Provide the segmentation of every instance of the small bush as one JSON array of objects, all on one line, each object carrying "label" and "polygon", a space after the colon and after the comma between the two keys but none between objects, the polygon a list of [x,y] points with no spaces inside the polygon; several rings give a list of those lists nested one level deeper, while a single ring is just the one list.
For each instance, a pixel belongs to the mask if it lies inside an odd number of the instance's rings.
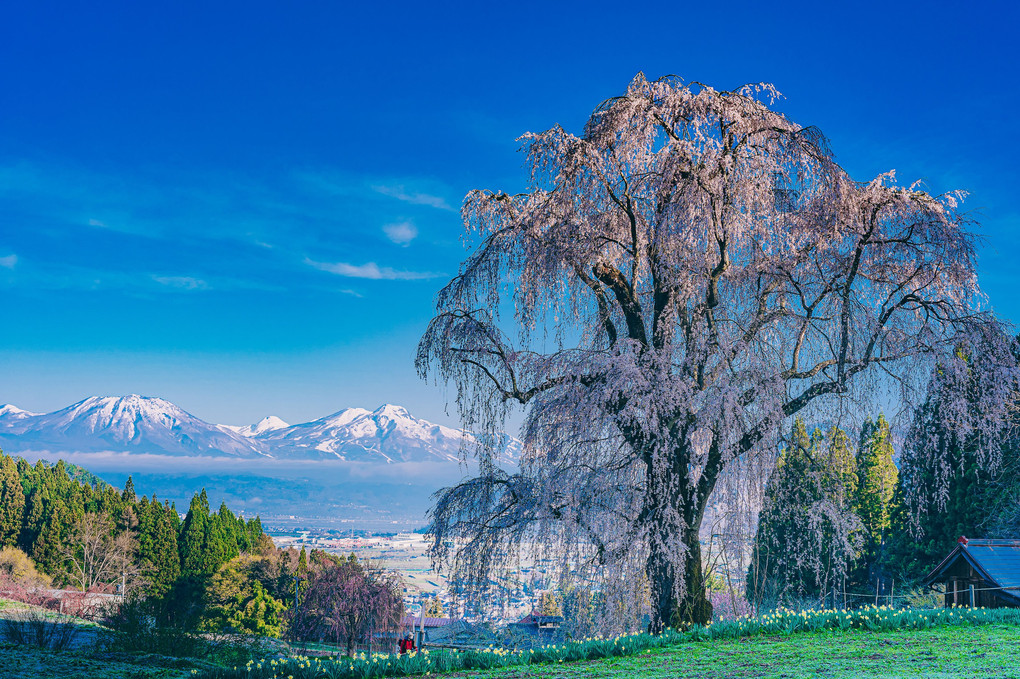
[{"label": "small bush", "polygon": [[18,645],[27,645],[54,651],[63,651],[72,647],[79,633],[79,627],[72,622],[40,608],[23,608],[10,612],[0,623],[4,638],[10,643]]},{"label": "small bush", "polygon": [[6,584],[16,585],[21,587],[33,589],[48,587],[51,585],[51,577],[39,572],[33,560],[23,551],[15,547],[8,546],[0,549],[0,580]]},{"label": "small bush", "polygon": [[117,652],[143,652],[175,657],[203,657],[209,653],[208,642],[196,635],[192,634],[177,626],[167,625],[159,625],[150,605],[145,600],[130,600],[125,602],[104,621],[110,631],[105,638],[105,644],[109,650]]}]

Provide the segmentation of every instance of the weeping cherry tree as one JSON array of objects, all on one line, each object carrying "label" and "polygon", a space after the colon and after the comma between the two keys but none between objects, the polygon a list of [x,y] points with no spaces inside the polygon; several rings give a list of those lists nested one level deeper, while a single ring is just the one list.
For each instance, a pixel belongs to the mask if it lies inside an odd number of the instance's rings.
[{"label": "weeping cherry tree", "polygon": [[[923,390],[932,365],[952,353],[963,335],[996,346],[1005,340],[976,286],[974,236],[958,207],[959,193],[937,196],[897,184],[891,172],[861,184],[846,175],[818,130],[796,124],[771,108],[779,93],[767,83],[727,92],[669,77],[650,82],[638,74],[624,93],[595,109],[579,137],[559,127],[521,137],[529,174],[528,191],[516,195],[479,189],[468,194],[461,210],[471,254],[437,298],[437,312],[418,346],[417,365],[422,376],[450,384],[464,425],[477,433],[478,476],[441,492],[432,516],[432,557],[456,572],[459,581],[480,588],[511,566],[511,556],[530,549],[559,558],[563,568],[599,579],[607,600],[613,585],[634,588],[626,600],[637,601],[645,582],[653,630],[710,620],[699,535],[707,508],[732,486],[725,481],[776,449],[777,431],[793,416],[831,417],[852,400],[871,403],[880,392],[908,400]],[[512,413],[523,411],[520,470],[506,471],[497,464],[499,435]]]}]

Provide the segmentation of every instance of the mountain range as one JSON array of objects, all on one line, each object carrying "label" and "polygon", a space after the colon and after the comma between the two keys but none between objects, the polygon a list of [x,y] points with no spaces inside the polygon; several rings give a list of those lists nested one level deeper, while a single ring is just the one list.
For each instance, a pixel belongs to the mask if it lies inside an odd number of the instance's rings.
[{"label": "mountain range", "polygon": [[[476,441],[470,433],[415,418],[403,407],[385,404],[373,411],[357,408],[345,409],[314,421],[291,425],[272,415],[246,427],[207,423],[165,399],[130,394],[122,397],[90,397],[58,411],[45,414],[32,413],[10,405],[0,406],[0,447],[6,452],[46,451],[52,453],[124,452],[187,457],[197,456],[241,459],[328,460],[383,463],[422,462],[458,462],[462,445]],[[500,442],[501,458],[512,462],[520,448],[520,442],[504,434]]]}]

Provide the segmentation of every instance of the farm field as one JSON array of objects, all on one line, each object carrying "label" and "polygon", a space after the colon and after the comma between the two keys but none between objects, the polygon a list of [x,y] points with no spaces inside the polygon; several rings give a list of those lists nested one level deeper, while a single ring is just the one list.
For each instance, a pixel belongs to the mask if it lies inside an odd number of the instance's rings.
[{"label": "farm field", "polygon": [[1020,627],[1011,625],[941,627],[927,630],[828,632],[690,643],[629,657],[541,666],[527,666],[439,675],[445,677],[499,679],[639,678],[644,679],[718,679],[852,677],[1002,678],[1020,678]]}]

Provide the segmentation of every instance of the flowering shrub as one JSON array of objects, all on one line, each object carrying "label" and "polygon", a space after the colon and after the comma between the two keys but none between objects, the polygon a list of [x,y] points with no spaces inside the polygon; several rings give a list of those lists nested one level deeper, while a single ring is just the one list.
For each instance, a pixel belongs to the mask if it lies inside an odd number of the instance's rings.
[{"label": "flowering shrub", "polygon": [[742,594],[733,595],[724,591],[709,592],[708,596],[713,608],[713,616],[716,621],[729,620],[751,617],[753,612],[751,606],[746,597]]},{"label": "flowering shrub", "polygon": [[955,608],[933,609],[896,609],[880,606],[854,610],[778,610],[758,618],[747,617],[679,630],[668,629],[658,636],[642,633],[606,638],[594,638],[543,647],[524,652],[497,648],[458,653],[425,651],[403,655],[357,654],[352,657],[316,658],[297,656],[248,661],[247,665],[196,673],[196,679],[372,679],[524,665],[568,662],[634,655],[652,649],[699,641],[804,632],[858,630],[883,631],[902,629],[926,629],[943,625],[966,625],[996,623],[1020,624],[1020,610]]}]

